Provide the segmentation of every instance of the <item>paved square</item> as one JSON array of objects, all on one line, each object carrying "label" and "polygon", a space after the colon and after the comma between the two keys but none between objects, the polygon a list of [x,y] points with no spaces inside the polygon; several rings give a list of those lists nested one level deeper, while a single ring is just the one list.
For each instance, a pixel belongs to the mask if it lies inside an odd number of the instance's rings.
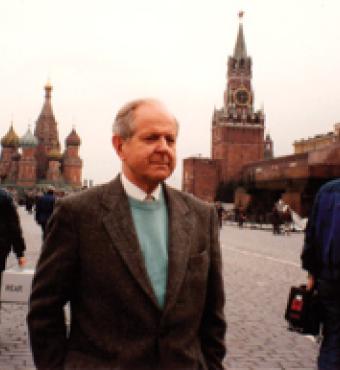
[{"label": "paved square", "polygon": [[[226,313],[228,324],[227,340],[228,352],[225,363],[227,369],[257,370],[262,369],[314,369],[319,346],[309,337],[302,336],[288,331],[283,317],[290,286],[305,282],[306,273],[301,270],[299,257],[303,241],[303,233],[293,233],[289,236],[280,235],[276,236],[269,230],[251,229],[248,224],[243,228],[225,224],[221,231],[221,246],[223,255],[224,275],[226,294]],[[11,370],[34,369],[28,341],[26,322],[27,305],[3,303],[0,314],[0,370]],[[41,248],[41,230],[35,223],[33,216],[28,213],[20,206],[18,210],[20,215],[27,247],[28,268],[34,268]],[[16,258],[11,255],[7,262],[8,267],[16,266]]]}]

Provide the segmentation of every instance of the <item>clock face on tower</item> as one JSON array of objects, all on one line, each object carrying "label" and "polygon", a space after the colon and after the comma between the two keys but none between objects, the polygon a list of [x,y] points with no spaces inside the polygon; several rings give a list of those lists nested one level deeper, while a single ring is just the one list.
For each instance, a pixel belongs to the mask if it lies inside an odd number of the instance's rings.
[{"label": "clock face on tower", "polygon": [[246,105],[249,103],[250,97],[249,93],[246,89],[242,88],[235,90],[235,98],[236,104],[242,105]]}]

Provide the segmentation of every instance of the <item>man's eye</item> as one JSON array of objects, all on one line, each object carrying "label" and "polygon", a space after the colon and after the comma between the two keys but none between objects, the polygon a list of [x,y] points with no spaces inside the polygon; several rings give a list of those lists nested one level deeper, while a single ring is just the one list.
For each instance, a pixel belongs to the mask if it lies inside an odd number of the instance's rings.
[{"label": "man's eye", "polygon": [[157,140],[157,137],[155,136],[149,136],[144,139],[147,141],[153,141]]},{"label": "man's eye", "polygon": [[169,145],[170,143],[170,145],[175,143],[175,138],[171,137],[166,137],[166,140]]}]

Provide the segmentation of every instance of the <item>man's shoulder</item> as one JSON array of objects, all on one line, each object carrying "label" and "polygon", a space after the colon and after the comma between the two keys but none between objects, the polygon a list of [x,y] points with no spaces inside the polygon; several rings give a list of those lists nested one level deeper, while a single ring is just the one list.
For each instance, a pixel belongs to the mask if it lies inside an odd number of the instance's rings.
[{"label": "man's shoulder", "polygon": [[44,202],[48,203],[54,200],[55,198],[56,197],[52,194],[46,193],[47,194],[43,194],[40,198],[41,201]]},{"label": "man's shoulder", "polygon": [[57,205],[60,207],[66,207],[67,209],[78,210],[81,212],[86,212],[86,210],[92,211],[100,205],[103,201],[103,195],[111,191],[117,186],[117,179],[116,179],[104,184],[94,186],[90,188],[73,193],[65,197],[57,199]]},{"label": "man's shoulder", "polygon": [[335,179],[326,183],[322,186],[321,187],[319,191],[320,194],[325,193],[340,193],[340,178],[336,178],[338,179]]},{"label": "man's shoulder", "polygon": [[63,204],[67,206],[73,206],[79,204],[87,204],[98,199],[104,191],[108,184],[100,184],[102,185],[97,185],[87,189],[72,193],[64,197],[58,199],[58,204]]},{"label": "man's shoulder", "polygon": [[6,190],[2,189],[0,189],[0,200],[3,204],[7,203],[5,204],[12,204],[13,201],[11,196]]},{"label": "man's shoulder", "polygon": [[197,211],[205,211],[210,210],[215,207],[214,206],[214,205],[205,201],[204,201],[189,193],[167,186],[167,190],[171,193],[172,193],[174,197],[176,197],[185,203],[188,207],[196,210]]},{"label": "man's shoulder", "polygon": [[0,189],[0,198],[6,198],[6,200],[9,196],[9,195],[6,190],[5,190],[1,188]]}]

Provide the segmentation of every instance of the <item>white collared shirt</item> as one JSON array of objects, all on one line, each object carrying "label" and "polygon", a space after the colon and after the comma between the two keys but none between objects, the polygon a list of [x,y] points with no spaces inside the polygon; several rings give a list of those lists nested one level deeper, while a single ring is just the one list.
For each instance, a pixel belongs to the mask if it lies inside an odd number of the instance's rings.
[{"label": "white collared shirt", "polygon": [[[149,195],[141,189],[130,181],[127,178],[124,174],[125,173],[121,173],[121,179],[122,185],[125,191],[128,196],[143,202],[147,197]],[[154,191],[150,194],[155,200],[159,200],[161,189],[161,184],[158,184]]]}]

